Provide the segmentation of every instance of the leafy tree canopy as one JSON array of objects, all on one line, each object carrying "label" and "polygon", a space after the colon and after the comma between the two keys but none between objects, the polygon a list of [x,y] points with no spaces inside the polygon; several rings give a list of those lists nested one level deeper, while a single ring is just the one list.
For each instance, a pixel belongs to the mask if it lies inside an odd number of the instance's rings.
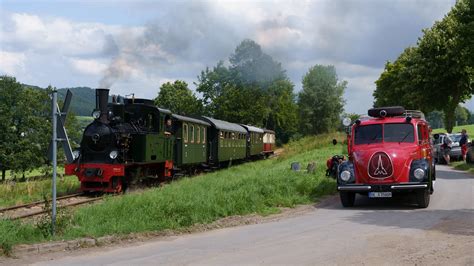
[{"label": "leafy tree canopy", "polygon": [[296,130],[297,120],[297,109],[293,90],[294,86],[288,79],[285,72],[280,63],[275,61],[272,57],[264,53],[259,45],[251,40],[244,40],[237,47],[229,59],[230,65],[226,66],[222,60],[212,69],[207,68],[198,76],[197,91],[201,94],[204,107],[204,114],[233,122],[250,124],[276,130],[277,141],[282,142],[288,141],[290,135]]},{"label": "leafy tree canopy", "polygon": [[172,112],[187,115],[200,114],[202,111],[202,107],[201,103],[188,87],[188,84],[183,81],[177,80],[173,83],[168,82],[163,84],[160,88],[158,95],[155,99],[155,104],[160,107],[168,109]]},{"label": "leafy tree canopy", "polygon": [[337,129],[340,123],[340,114],[342,114],[344,105],[343,94],[347,85],[347,81],[340,81],[337,76],[334,66],[315,65],[309,69],[308,73],[303,77],[303,90],[299,93],[298,100],[298,108],[299,106],[301,132],[305,134],[318,134],[328,132]]},{"label": "leafy tree canopy", "polygon": [[374,93],[375,106],[390,105],[403,105],[407,108],[420,109],[426,113],[435,110],[443,110],[445,126],[448,132],[451,132],[456,120],[456,107],[473,96],[474,90],[474,0],[459,0],[452,9],[441,21],[437,22],[429,29],[423,30],[424,34],[419,40],[416,47],[406,49],[394,63],[388,62],[384,71],[376,82],[377,87]]}]

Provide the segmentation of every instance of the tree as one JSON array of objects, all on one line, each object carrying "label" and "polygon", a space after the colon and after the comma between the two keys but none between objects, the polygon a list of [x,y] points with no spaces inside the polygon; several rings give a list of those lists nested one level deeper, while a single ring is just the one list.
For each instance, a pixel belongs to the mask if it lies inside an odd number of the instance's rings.
[{"label": "tree", "polygon": [[50,112],[50,102],[47,90],[41,90],[25,88],[13,77],[5,76],[0,77],[0,130],[3,134],[0,134],[0,165],[2,172],[2,179],[5,179],[5,171],[9,169],[22,172],[24,177],[25,171],[32,169],[44,164],[50,135],[48,116]]},{"label": "tree", "polygon": [[444,113],[441,111],[436,110],[427,114],[426,117],[427,120],[430,124],[433,129],[442,128],[444,125]]},{"label": "tree", "polygon": [[387,63],[384,71],[376,82],[377,88],[374,93],[375,105],[390,105],[402,103],[405,107],[420,109],[426,113],[433,110],[442,110],[444,114],[444,123],[447,131],[451,132],[454,126],[457,106],[470,98],[474,92],[474,62],[473,58],[474,50],[473,42],[474,38],[474,0],[459,0],[448,14],[441,21],[437,22],[429,29],[424,30],[423,35],[418,41],[417,46],[404,51],[394,63]]},{"label": "tree", "polygon": [[155,99],[155,104],[160,107],[166,108],[175,113],[186,115],[197,115],[202,113],[202,107],[201,103],[188,87],[187,83],[183,81],[177,80],[173,83],[168,82],[161,85],[158,95]]},{"label": "tree", "polygon": [[460,105],[459,104],[455,111],[456,123],[458,125],[465,125],[467,124],[470,117],[470,113],[468,109]]},{"label": "tree", "polygon": [[288,142],[292,135],[297,131],[299,122],[298,113],[298,107],[295,100],[296,96],[294,93],[294,86],[289,80],[277,80],[271,84],[267,91],[268,96],[265,100],[268,110],[268,114],[263,125],[267,128],[274,129],[277,136],[278,136],[277,140],[279,144]]},{"label": "tree", "polygon": [[270,86],[274,81],[287,79],[285,72],[282,68],[281,63],[277,62],[269,55],[264,53],[259,45],[252,40],[246,39],[239,44],[229,59],[231,65],[230,69],[235,75],[235,81],[245,85],[251,85],[255,84],[264,89]]},{"label": "tree", "polygon": [[344,91],[347,85],[347,81],[339,81],[334,66],[315,65],[311,67],[303,78],[303,90],[299,93],[298,100],[298,104],[300,116],[301,131],[305,134],[318,134],[332,131],[336,129],[339,125],[340,118],[339,117],[343,110],[344,103],[343,96]]},{"label": "tree", "polygon": [[215,116],[220,119],[233,122],[247,124],[262,127],[263,125],[263,120],[268,116],[267,99],[263,91],[247,86],[240,86],[233,84],[225,85],[222,96],[216,99],[216,105],[220,107],[216,111]]},{"label": "tree", "polygon": [[375,100],[374,105],[375,107],[403,105],[406,109],[422,110],[428,113],[433,108],[426,100],[422,90],[420,88],[418,82],[420,78],[420,74],[417,68],[419,56],[419,49],[416,47],[410,47],[405,49],[395,62],[387,62],[384,70],[379,78],[376,82],[376,89],[373,94]]},{"label": "tree", "polygon": [[293,91],[294,87],[287,77],[280,63],[276,61],[270,56],[264,53],[259,45],[251,40],[243,40],[236,48],[234,52],[229,58],[230,66],[226,67],[223,61],[219,61],[217,65],[211,69],[207,68],[200,75],[196,84],[197,90],[202,96],[205,114],[217,118],[239,123],[245,123],[257,126],[263,126],[275,130],[278,143],[287,142],[292,133],[296,131],[297,119],[297,110]]},{"label": "tree", "polygon": [[205,115],[212,116],[216,113],[219,108],[216,101],[222,94],[224,89],[227,85],[234,84],[233,78],[229,69],[225,67],[223,61],[219,61],[215,67],[211,71],[208,67],[207,69],[201,72],[200,76],[198,76],[198,83],[194,83],[197,86],[196,91],[202,94],[202,99],[203,111]]}]

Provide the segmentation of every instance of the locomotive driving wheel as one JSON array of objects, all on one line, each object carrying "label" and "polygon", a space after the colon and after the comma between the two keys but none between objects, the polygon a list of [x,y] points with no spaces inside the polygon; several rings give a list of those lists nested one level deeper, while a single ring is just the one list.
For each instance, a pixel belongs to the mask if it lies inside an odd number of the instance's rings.
[{"label": "locomotive driving wheel", "polygon": [[128,187],[128,186],[127,182],[126,182],[124,177],[113,177],[112,180],[112,186],[115,190],[116,193],[124,193],[127,191]]}]

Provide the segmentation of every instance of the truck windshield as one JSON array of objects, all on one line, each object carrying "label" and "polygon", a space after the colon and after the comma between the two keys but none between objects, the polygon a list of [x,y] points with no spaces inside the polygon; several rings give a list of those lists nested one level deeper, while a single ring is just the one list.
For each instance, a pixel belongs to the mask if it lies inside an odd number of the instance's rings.
[{"label": "truck windshield", "polygon": [[373,124],[375,125],[357,126],[355,130],[355,145],[362,144],[378,143],[382,142],[382,125],[380,124]]},{"label": "truck windshield", "polygon": [[380,143],[383,141],[386,142],[399,142],[410,143],[414,142],[414,128],[412,124],[400,123],[394,123],[390,124],[378,124],[362,126],[356,127],[355,132],[355,145],[363,144]]}]

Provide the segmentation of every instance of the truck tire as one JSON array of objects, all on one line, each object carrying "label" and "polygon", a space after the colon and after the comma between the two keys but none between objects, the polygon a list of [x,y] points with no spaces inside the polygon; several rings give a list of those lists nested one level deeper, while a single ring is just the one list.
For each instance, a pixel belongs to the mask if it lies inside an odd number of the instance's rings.
[{"label": "truck tire", "polygon": [[430,200],[430,191],[426,189],[427,190],[417,191],[416,193],[416,197],[417,203],[420,209],[421,208],[426,208],[429,206]]},{"label": "truck tire", "polygon": [[354,206],[355,198],[355,193],[353,192],[348,192],[340,191],[340,197],[341,203],[343,206],[344,207],[352,207]]}]

